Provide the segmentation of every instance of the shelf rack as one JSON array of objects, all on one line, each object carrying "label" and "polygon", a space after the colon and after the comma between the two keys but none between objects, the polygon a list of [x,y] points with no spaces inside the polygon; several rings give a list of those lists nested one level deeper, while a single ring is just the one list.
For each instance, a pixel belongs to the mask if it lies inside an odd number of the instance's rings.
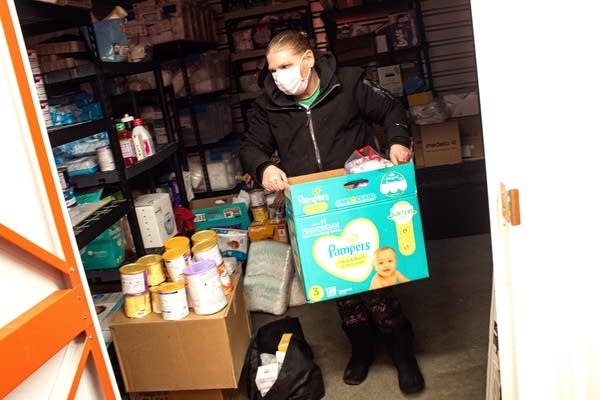
[{"label": "shelf rack", "polygon": [[99,235],[133,210],[129,201],[125,199],[123,200],[114,200],[108,203],[83,221],[72,228],[74,232],[79,249],[81,249]]}]

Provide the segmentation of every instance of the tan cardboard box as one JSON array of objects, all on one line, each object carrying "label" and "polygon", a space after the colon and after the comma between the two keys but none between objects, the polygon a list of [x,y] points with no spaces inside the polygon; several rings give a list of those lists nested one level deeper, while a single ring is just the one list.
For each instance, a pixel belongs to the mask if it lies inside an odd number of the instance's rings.
[{"label": "tan cardboard box", "polygon": [[227,296],[229,304],[220,312],[210,315],[199,315],[190,310],[190,314],[181,320],[169,321],[154,313],[140,319],[128,319],[122,311],[116,313],[109,325],[123,378],[127,392],[175,391],[237,388],[251,333],[251,320],[244,301],[239,275],[235,274],[231,277],[236,290]]},{"label": "tan cardboard box", "polygon": [[215,389],[213,390],[176,391],[144,392],[128,393],[130,400],[233,400],[237,399],[237,390],[223,390]]},{"label": "tan cardboard box", "polygon": [[436,124],[413,126],[413,142],[415,149],[415,167],[430,167],[435,166],[462,163],[462,158],[459,125],[457,121],[447,121],[445,122]]},{"label": "tan cardboard box", "polygon": [[473,115],[450,119],[456,121],[459,125],[461,145],[462,149],[462,158],[479,158],[484,157],[484,152],[482,130],[481,119],[479,115]]},{"label": "tan cardboard box", "polygon": [[289,243],[286,221],[284,219],[278,220],[271,219],[263,222],[252,222],[248,229],[248,236],[251,242],[263,240],[273,240],[285,243]]}]

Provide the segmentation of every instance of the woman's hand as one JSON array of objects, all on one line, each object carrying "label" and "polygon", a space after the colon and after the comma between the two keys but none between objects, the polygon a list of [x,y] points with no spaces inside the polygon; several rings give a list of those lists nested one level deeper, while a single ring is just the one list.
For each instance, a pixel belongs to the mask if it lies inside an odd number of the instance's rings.
[{"label": "woman's hand", "polygon": [[393,144],[390,148],[390,161],[395,165],[397,165],[411,161],[412,157],[412,153],[410,149],[402,145],[398,144]]},{"label": "woman's hand", "polygon": [[262,182],[263,187],[267,190],[272,192],[279,191],[283,190],[289,187],[286,174],[280,169],[274,165],[270,165],[263,171]]}]

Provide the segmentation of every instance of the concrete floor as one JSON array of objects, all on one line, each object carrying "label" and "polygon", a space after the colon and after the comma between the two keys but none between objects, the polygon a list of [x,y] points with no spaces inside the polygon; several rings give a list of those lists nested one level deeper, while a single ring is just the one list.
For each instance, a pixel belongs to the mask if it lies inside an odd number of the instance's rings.
[{"label": "concrete floor", "polygon": [[[417,355],[426,383],[425,391],[405,397],[399,390],[395,368],[382,347],[378,349],[377,357],[365,382],[357,386],[344,385],[341,377],[349,355],[349,345],[340,327],[340,321],[333,301],[289,308],[285,315],[299,317],[306,337],[314,352],[316,362],[323,372],[326,394],[324,400],[365,399],[388,400],[406,398],[422,400],[485,400],[485,391],[489,318],[492,276],[491,248],[489,234],[427,241],[427,252],[431,278],[396,287],[406,315],[413,322]],[[252,313],[254,329],[280,317],[262,313]],[[240,400],[246,398],[240,393]]]}]

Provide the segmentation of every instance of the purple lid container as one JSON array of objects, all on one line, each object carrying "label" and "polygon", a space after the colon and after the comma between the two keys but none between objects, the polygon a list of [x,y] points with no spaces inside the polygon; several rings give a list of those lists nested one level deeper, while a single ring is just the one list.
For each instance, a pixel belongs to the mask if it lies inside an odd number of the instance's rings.
[{"label": "purple lid container", "polygon": [[205,272],[216,267],[216,263],[212,260],[208,260],[202,259],[184,268],[183,273],[185,275],[193,275]]}]

